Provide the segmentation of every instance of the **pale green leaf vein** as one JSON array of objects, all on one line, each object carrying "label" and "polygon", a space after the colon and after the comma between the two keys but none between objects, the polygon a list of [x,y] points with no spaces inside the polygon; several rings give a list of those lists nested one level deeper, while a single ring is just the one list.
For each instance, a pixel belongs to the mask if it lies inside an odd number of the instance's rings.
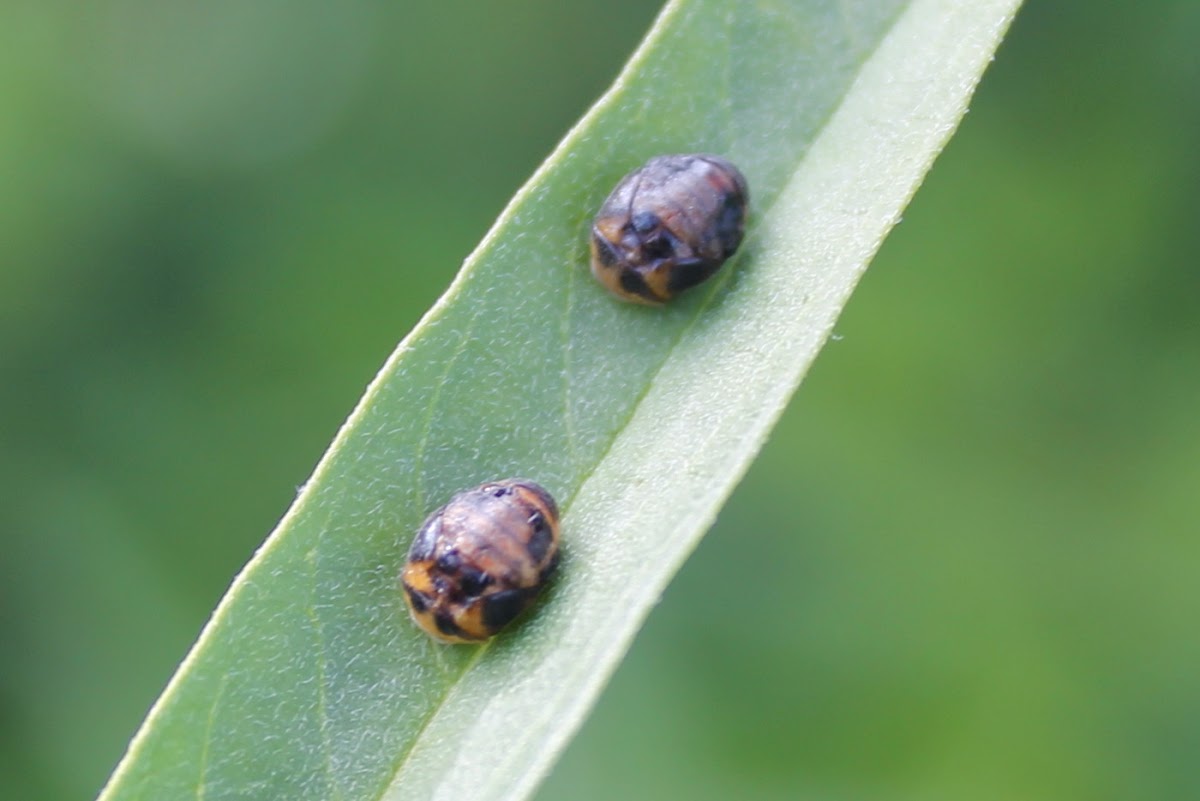
[{"label": "pale green leaf vein", "polygon": [[201,743],[201,750],[198,765],[198,779],[195,796],[198,801],[204,801],[207,787],[207,775],[210,749],[217,711],[225,691],[228,681],[228,675],[224,674],[220,679],[207,715],[205,730]]},{"label": "pale green leaf vein", "polygon": [[328,712],[327,663],[329,658],[324,628],[317,606],[318,567],[317,558],[320,541],[306,554],[306,561],[310,570],[310,600],[306,607],[306,613],[314,632],[316,640],[316,649],[315,656],[316,666],[317,710],[324,757],[324,764],[328,785],[334,799],[340,799],[342,796],[333,765],[333,746],[330,733],[330,724]]}]

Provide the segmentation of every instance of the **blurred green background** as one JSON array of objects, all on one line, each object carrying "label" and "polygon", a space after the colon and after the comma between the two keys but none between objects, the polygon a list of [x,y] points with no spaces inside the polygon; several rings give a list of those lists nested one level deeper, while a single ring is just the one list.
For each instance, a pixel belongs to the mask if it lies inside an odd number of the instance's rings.
[{"label": "blurred green background", "polygon": [[[1020,15],[961,128],[874,264],[760,460],[661,603],[591,718],[539,794],[550,799],[1108,799],[1200,797],[1200,3],[1178,0],[1125,4],[1032,0]],[[394,7],[369,2],[104,0],[86,6],[2,0],[0,20],[0,798],[36,801],[94,796],[231,579],[276,521],[381,362],[444,287],[507,200],[619,69],[657,11],[656,2],[517,0],[500,15],[483,4]]]}]

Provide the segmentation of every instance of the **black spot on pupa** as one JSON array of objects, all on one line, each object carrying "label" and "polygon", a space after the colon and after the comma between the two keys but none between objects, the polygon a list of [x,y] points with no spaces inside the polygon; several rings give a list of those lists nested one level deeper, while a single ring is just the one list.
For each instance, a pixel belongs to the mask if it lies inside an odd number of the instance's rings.
[{"label": "black spot on pupa", "polygon": [[659,300],[650,290],[642,276],[633,269],[626,269],[621,272],[620,281],[621,287],[627,292],[655,301]]},{"label": "black spot on pupa", "polygon": [[743,228],[744,206],[735,196],[729,196],[726,200],[715,226],[715,234],[722,247],[723,255],[727,258],[733,254],[740,244],[743,237]]},{"label": "black spot on pupa", "polygon": [[411,607],[416,613],[422,613],[428,610],[429,606],[429,599],[424,595],[407,586],[405,588]]},{"label": "black spot on pupa", "polygon": [[620,256],[612,245],[593,228],[593,242],[595,246],[595,256],[601,265],[608,267],[612,267],[620,261]]},{"label": "black spot on pupa", "polygon": [[656,229],[660,224],[660,220],[656,213],[647,211],[635,213],[630,221],[631,228],[639,234],[646,234]]},{"label": "black spot on pupa", "polygon": [[485,588],[492,583],[491,577],[482,571],[472,568],[464,568],[460,571],[459,578],[459,585],[463,594],[469,598],[473,598],[479,596]]},{"label": "black spot on pupa", "polygon": [[465,637],[465,633],[462,630],[454,621],[450,614],[445,611],[440,611],[434,614],[434,620],[438,630],[445,635],[455,637]]},{"label": "black spot on pupa", "polygon": [[448,574],[453,574],[457,572],[461,566],[462,560],[459,554],[455,551],[448,551],[438,558],[436,563],[439,570]]},{"label": "black spot on pupa", "polygon": [[669,276],[668,287],[672,293],[684,290],[699,284],[708,279],[719,267],[721,263],[703,259],[693,258],[678,261]]},{"label": "black spot on pupa", "polygon": [[496,593],[483,599],[483,607],[482,618],[484,626],[494,631],[504,627],[520,614],[529,602],[531,596],[529,590],[513,589]]},{"label": "black spot on pupa", "polygon": [[553,543],[553,536],[551,530],[540,513],[535,513],[529,520],[534,529],[527,545],[528,554],[536,564],[540,564],[545,558]]}]

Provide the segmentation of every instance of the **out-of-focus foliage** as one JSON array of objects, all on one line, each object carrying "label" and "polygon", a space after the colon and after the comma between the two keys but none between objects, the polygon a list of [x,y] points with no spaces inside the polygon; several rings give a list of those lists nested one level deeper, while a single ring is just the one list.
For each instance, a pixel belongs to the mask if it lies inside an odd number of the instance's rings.
[{"label": "out-of-focus foliage", "polygon": [[[1199,620],[1200,404],[1200,93],[1200,12],[1190,0],[1108,5],[1030,0],[960,131],[879,257],[773,441],[650,623],[595,715],[542,792],[541,798],[1009,797],[1027,799],[1187,797],[1200,791],[1200,657]],[[98,788],[228,582],[281,512],[380,362],[441,290],[507,198],[611,77],[653,16],[654,4],[519,2],[471,20],[464,9],[228,2],[181,6],[121,0],[72,7],[12,1],[0,7],[0,400],[0,798],[83,798]]]}]

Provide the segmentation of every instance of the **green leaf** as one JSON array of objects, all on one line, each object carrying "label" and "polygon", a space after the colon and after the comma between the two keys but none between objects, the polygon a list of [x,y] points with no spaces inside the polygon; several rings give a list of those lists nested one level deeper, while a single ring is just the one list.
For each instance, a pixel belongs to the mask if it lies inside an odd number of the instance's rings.
[{"label": "green leaf", "polygon": [[[670,4],[615,85],[521,190],[446,293],[385,365],[284,519],[237,580],[142,728],[103,794],[102,799],[247,798],[291,799],[520,798],[530,793],[589,709],[649,610],[750,462],[826,337],[853,286],[959,119],[1019,0],[877,0],[866,2],[684,0]],[[534,613],[486,646],[437,646],[410,623],[395,581],[410,537],[424,516],[460,488],[516,474],[547,485],[564,507],[564,559],[559,579]],[[589,218],[621,175],[656,153],[717,152],[741,166],[751,185],[751,220],[743,249],[717,278],[664,309],[636,307],[613,300],[588,275],[586,235]]]}]

